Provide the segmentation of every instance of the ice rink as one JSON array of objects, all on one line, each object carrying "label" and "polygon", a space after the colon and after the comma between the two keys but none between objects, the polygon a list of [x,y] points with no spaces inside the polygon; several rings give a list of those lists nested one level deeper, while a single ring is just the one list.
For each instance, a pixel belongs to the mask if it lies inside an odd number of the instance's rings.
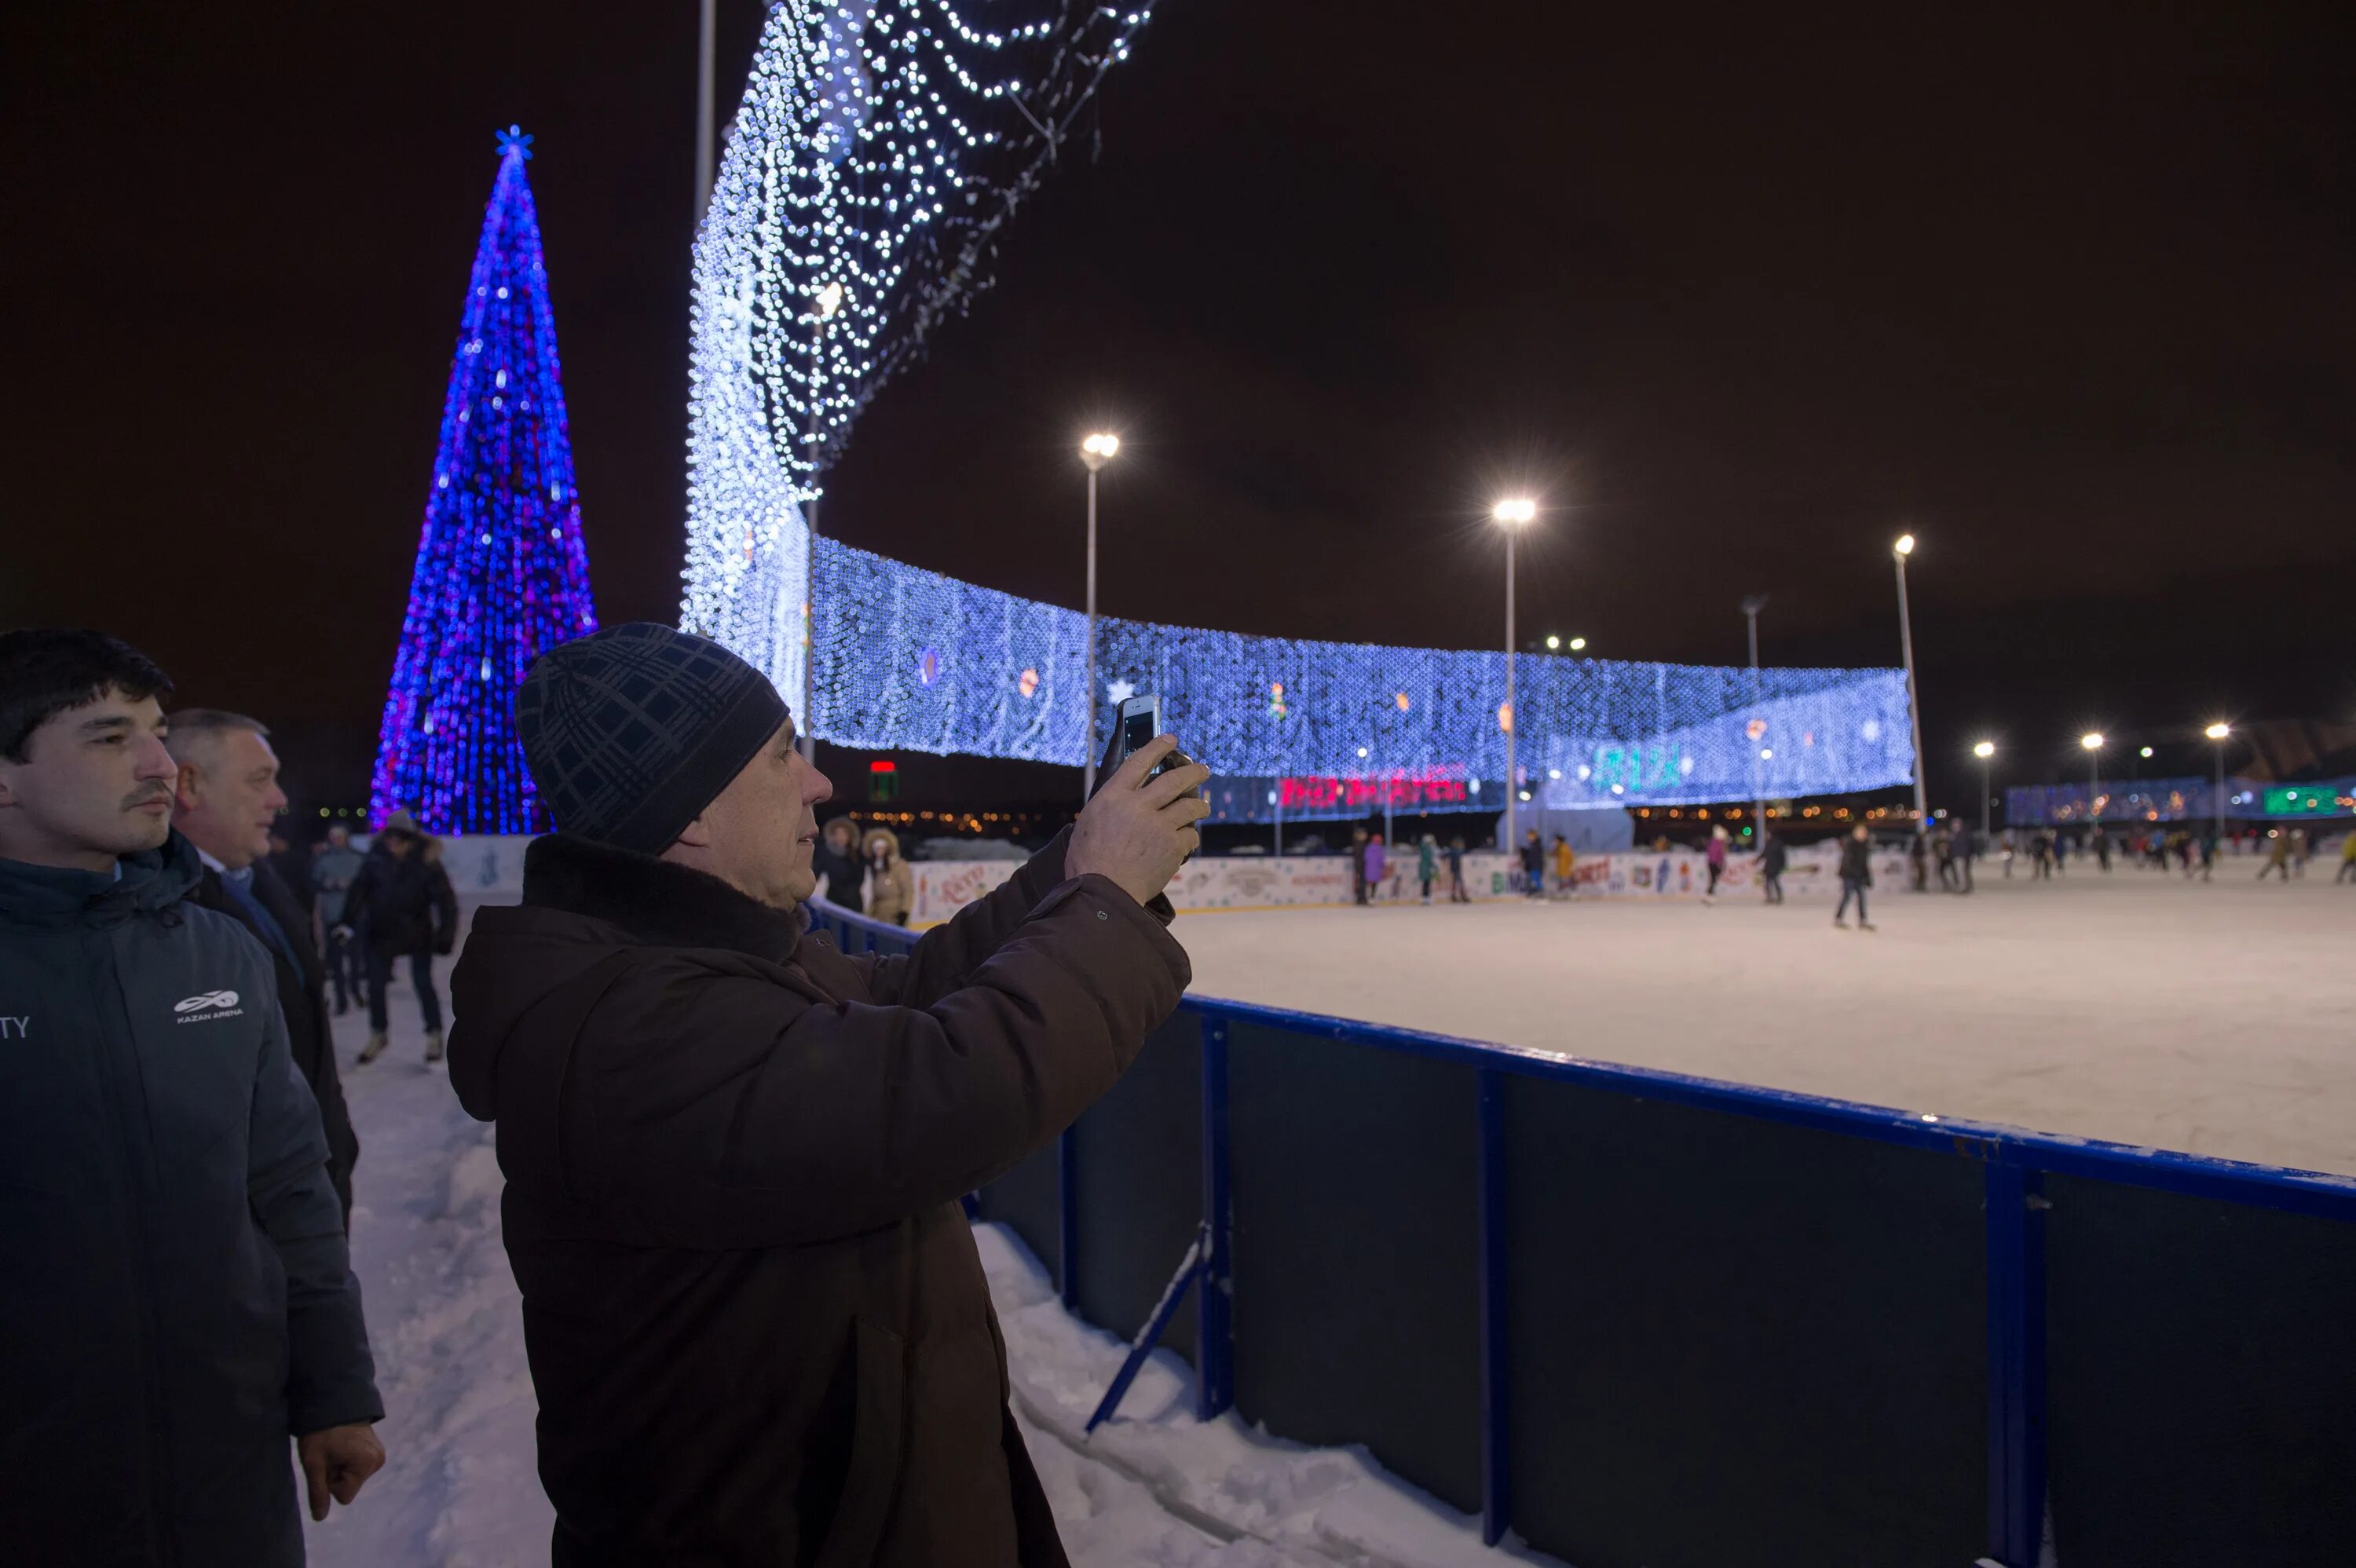
[{"label": "ice rink", "polygon": [[1826,901],[1764,906],[1749,891],[1708,906],[1688,900],[1324,909],[1182,916],[1176,930],[1194,960],[1195,991],[1622,1062],[2061,1133],[2356,1175],[2356,885],[2332,885],[2336,864],[2318,858],[2302,881],[2257,883],[2255,859],[2226,858],[2210,884],[2121,866],[2106,876],[2074,862],[2062,880],[1982,876],[1972,897],[1874,890],[1875,933],[1833,930]]}]

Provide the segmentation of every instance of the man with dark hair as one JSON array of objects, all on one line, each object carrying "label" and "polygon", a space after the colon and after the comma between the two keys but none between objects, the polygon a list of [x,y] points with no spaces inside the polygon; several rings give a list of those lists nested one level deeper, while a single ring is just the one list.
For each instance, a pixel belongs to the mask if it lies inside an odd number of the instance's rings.
[{"label": "man with dark hair", "polygon": [[505,1241],[519,1283],[540,1417],[540,1473],[557,1514],[556,1565],[859,1563],[863,1568],[1047,1568],[1066,1562],[1046,1499],[1008,1408],[1001,1339],[960,1197],[1044,1147],[1116,1081],[1177,1004],[1190,973],[1162,891],[1196,844],[1205,769],[1190,763],[1148,781],[1173,744],[1162,736],[1124,761],[1063,835],[905,956],[847,955],[805,930],[818,807],[831,786],[795,748],[795,726],[767,677],[715,643],[642,623],[563,643],[539,661],[518,694],[516,728],[538,790],[560,828],[530,848],[521,907],[481,909],[454,978],[453,1083],[468,1111],[498,1125]]},{"label": "man with dark hair", "polygon": [[297,1568],[305,1555],[286,1444],[293,1435],[314,1519],[352,1498],[384,1458],[369,1425],[383,1415],[316,1102],[291,1058],[268,956],[239,922],[188,901],[202,868],[195,848],[170,827],[177,771],[159,700],[171,688],[157,667],[121,642],[91,632],[0,634],[0,1237],[6,1238],[0,1343],[0,1558],[27,1564],[178,1564],[185,1568]]},{"label": "man with dark hair", "polygon": [[171,751],[178,765],[174,825],[194,846],[205,867],[192,899],[244,924],[272,957],[277,1000],[286,1026],[291,1051],[317,1103],[329,1154],[327,1170],[348,1220],[351,1206],[351,1176],[359,1150],[339,1081],[326,995],[324,965],[312,939],[309,918],[296,897],[267,862],[273,824],[287,805],[266,728],[253,719],[217,709],[189,709],[170,716]]},{"label": "man with dark hair", "polygon": [[349,828],[339,821],[329,827],[325,842],[316,847],[308,870],[325,962],[335,990],[335,1016],[340,1017],[348,1011],[350,994],[357,990],[365,993],[350,932],[343,923],[343,912],[348,891],[365,862],[361,852],[351,846]]},{"label": "man with dark hair", "polygon": [[371,1033],[357,1060],[362,1065],[374,1061],[388,1046],[389,1017],[386,994],[395,960],[407,956],[425,1031],[425,1061],[441,1062],[445,1052],[442,1012],[433,974],[433,958],[452,952],[455,943],[457,914],[453,887],[409,812],[395,811],[387,817],[346,895],[337,932],[354,942],[362,962]]}]

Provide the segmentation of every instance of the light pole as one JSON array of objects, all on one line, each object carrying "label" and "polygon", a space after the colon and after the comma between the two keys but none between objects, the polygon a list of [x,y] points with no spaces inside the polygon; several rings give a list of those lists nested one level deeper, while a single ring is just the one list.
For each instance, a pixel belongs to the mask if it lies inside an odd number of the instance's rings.
[{"label": "light pole", "polygon": [[1098,519],[1098,475],[1104,465],[1117,453],[1120,443],[1117,435],[1095,432],[1083,440],[1080,455],[1087,472],[1086,631],[1086,688],[1087,720],[1084,766],[1084,803],[1095,791],[1098,753],[1096,743],[1096,687]]},{"label": "light pole", "polygon": [[2229,725],[2222,721],[2215,721],[2207,726],[2204,732],[2215,744],[2215,791],[2212,800],[2215,822],[2214,836],[2222,853],[2223,832],[2225,798],[2224,743],[2232,732]]},{"label": "light pole", "polygon": [[2088,804],[2088,819],[2090,826],[2098,821],[2099,816],[2097,801],[2099,791],[2099,752],[2105,742],[2104,734],[2091,731],[2081,736],[2081,745],[2088,753],[2090,768],[2090,789]]},{"label": "light pole", "polygon": [[714,96],[716,41],[716,0],[701,0],[699,29],[695,214],[699,227],[707,207],[714,176]]},{"label": "light pole", "polygon": [[[1751,681],[1754,711],[1762,705],[1757,617],[1769,602],[1766,594],[1746,595],[1740,605],[1748,624]],[[1754,780],[1754,848],[1763,853],[1767,821],[1763,797],[1763,770],[1759,765],[1762,759],[1761,747],[1751,746]],[[1753,714],[1763,721],[1763,714]]]},{"label": "light pole", "polygon": [[825,325],[841,307],[845,293],[840,282],[830,282],[815,293],[813,310],[813,355],[809,388],[807,441],[812,464],[810,493],[803,507],[806,528],[803,658],[803,678],[797,720],[800,729],[799,749],[805,760],[815,761],[815,737],[811,731],[814,688],[814,579],[815,542],[819,536],[817,462],[820,437],[819,416]]},{"label": "light pole", "polygon": [[1984,848],[1991,834],[1990,812],[1991,799],[1991,788],[1989,775],[1991,761],[1997,748],[1991,741],[1983,740],[1974,746],[1974,754],[1980,760],[1983,775],[1981,799],[1983,824],[1981,837]]},{"label": "light pole", "polygon": [[1511,497],[1496,502],[1491,516],[1505,529],[1506,548],[1505,647],[1505,701],[1499,716],[1505,734],[1507,797],[1505,849],[1509,855],[1519,853],[1517,805],[1519,795],[1516,753],[1517,715],[1515,710],[1515,539],[1519,530],[1533,522],[1537,510],[1535,502],[1527,497]]},{"label": "light pole", "polygon": [[1901,633],[1901,646],[1906,676],[1914,763],[1914,784],[1917,835],[1927,831],[1928,822],[1926,779],[1915,667],[1911,637],[1911,624],[1907,589],[1906,562],[1915,548],[1915,538],[1909,532],[1894,541],[1893,548]]}]

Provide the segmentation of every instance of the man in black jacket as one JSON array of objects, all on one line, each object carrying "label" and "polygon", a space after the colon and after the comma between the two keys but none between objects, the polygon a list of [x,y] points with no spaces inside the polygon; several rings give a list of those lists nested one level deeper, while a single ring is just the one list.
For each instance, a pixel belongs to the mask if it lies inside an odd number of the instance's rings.
[{"label": "man in black jacket", "polygon": [[202,869],[194,847],[170,828],[176,773],[158,699],[170,686],[152,664],[115,639],[83,631],[0,634],[0,1559],[15,1568],[299,1568],[305,1559],[289,1436],[316,1518],[353,1498],[385,1456],[369,1425],[383,1415],[316,1107],[290,1056],[267,955],[244,925],[187,901]]},{"label": "man in black jacket", "polygon": [[452,952],[456,939],[455,897],[446,874],[430,855],[428,842],[406,812],[394,812],[380,830],[360,871],[346,893],[339,932],[348,932],[362,957],[371,1035],[357,1059],[359,1065],[373,1061],[387,1048],[389,1022],[386,992],[395,959],[407,955],[425,1030],[425,1061],[439,1062],[445,1053],[441,1008],[432,973],[433,957]]},{"label": "man in black jacket", "polygon": [[1070,830],[905,956],[847,955],[804,931],[817,807],[830,785],[794,748],[794,728],[768,679],[723,647],[663,626],[611,627],[546,654],[520,688],[517,729],[533,776],[561,830],[531,845],[521,907],[481,909],[454,978],[453,1084],[469,1113],[497,1122],[505,1243],[519,1285],[539,1418],[540,1473],[555,1510],[554,1568],[818,1564],[887,1568],[1058,1568],[1066,1562],[1047,1501],[1009,1409],[1002,1339],[960,1197],[1048,1144],[1117,1079],[1177,1004],[1190,973],[1160,892],[1197,842],[1202,766],[1145,777],[1172,748],[1160,737],[1115,770]]},{"label": "man in black jacket", "polygon": [[351,1206],[351,1176],[359,1148],[341,1089],[326,997],[325,971],[305,909],[269,863],[270,826],[287,805],[266,728],[253,719],[217,709],[191,709],[172,715],[170,750],[178,765],[174,826],[192,842],[206,868],[193,896],[198,904],[225,913],[252,933],[272,958],[278,1003],[284,1019],[293,1057],[314,1093],[329,1153],[327,1171],[348,1221]]}]

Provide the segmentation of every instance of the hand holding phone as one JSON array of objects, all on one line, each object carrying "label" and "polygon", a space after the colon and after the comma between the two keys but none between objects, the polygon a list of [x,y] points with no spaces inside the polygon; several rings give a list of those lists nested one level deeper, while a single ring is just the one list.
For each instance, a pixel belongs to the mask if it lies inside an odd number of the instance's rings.
[{"label": "hand holding phone", "polygon": [[1158,712],[1158,699],[1149,701],[1143,741],[1127,744],[1133,718],[1126,702],[1108,756],[1117,763],[1078,817],[1066,854],[1066,871],[1073,876],[1093,873],[1108,876],[1142,904],[1158,896],[1201,842],[1195,825],[1210,813],[1200,793],[1209,770],[1178,753],[1173,738],[1151,732]]}]

